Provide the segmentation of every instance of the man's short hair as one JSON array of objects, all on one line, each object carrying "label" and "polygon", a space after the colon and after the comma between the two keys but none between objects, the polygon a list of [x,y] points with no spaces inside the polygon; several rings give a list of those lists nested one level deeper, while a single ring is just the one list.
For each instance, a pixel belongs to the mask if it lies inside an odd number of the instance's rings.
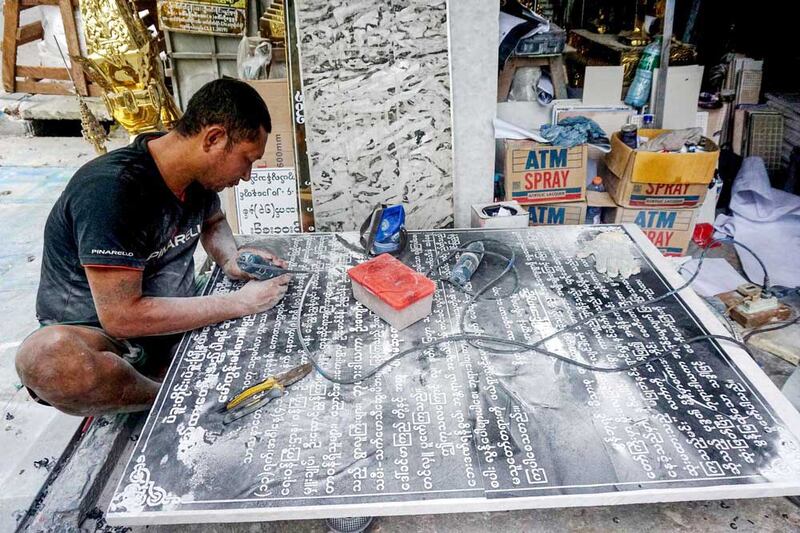
[{"label": "man's short hair", "polygon": [[254,88],[243,81],[228,79],[217,79],[202,86],[191,98],[182,117],[177,121],[174,130],[183,136],[188,137],[198,134],[205,126],[220,125],[224,127],[229,138],[229,144],[245,140],[252,141],[258,137],[260,128],[264,129],[266,133],[271,133],[271,118],[266,104]]}]

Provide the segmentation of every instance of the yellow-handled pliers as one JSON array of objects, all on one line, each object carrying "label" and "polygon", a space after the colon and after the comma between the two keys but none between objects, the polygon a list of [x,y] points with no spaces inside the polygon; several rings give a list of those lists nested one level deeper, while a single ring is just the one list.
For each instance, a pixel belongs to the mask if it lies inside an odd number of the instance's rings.
[{"label": "yellow-handled pliers", "polygon": [[312,364],[306,363],[290,370],[268,378],[255,385],[248,387],[239,393],[219,410],[226,413],[222,423],[226,425],[259,409],[274,399],[283,396],[285,389],[303,378],[310,373],[313,368]]}]

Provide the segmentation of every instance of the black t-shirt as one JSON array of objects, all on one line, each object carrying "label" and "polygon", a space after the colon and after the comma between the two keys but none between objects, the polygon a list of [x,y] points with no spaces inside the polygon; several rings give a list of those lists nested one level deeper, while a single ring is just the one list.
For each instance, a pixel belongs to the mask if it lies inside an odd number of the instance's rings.
[{"label": "black t-shirt", "polygon": [[143,271],[143,296],[182,297],[193,295],[194,279],[194,253],[204,221],[220,209],[218,195],[193,182],[186,190],[184,198],[180,201],[167,186],[147,148],[147,141],[160,134],[139,135],[132,144],[104,155],[81,167],[72,178],[52,209],[45,226],[43,260],[36,306],[37,317],[42,324],[72,322],[99,323],[84,267],[89,266],[130,268]]}]

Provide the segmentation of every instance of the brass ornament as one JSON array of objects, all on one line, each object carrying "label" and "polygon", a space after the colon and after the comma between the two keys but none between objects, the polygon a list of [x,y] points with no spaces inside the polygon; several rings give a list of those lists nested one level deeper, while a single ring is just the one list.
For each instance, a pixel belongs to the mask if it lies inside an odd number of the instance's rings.
[{"label": "brass ornament", "polygon": [[83,98],[79,97],[79,103],[81,122],[82,134],[85,140],[89,142],[93,147],[98,155],[102,155],[108,152],[105,145],[108,138],[104,129],[96,117],[91,111]]},{"label": "brass ornament", "polygon": [[270,38],[274,45],[279,41],[282,47],[285,36],[285,13],[283,1],[279,0],[273,0],[269,7],[265,10],[261,17],[260,22],[261,32],[264,37]]},{"label": "brass ornament", "polygon": [[100,156],[108,152],[105,145],[108,138],[104,129],[96,117],[89,108],[84,99],[77,90],[70,69],[60,45],[58,39],[54,38],[54,42],[63,62],[70,81],[73,85],[79,105],[81,125],[81,130],[83,138],[92,145],[96,153]]},{"label": "brass ornament", "polygon": [[170,129],[181,114],[166,88],[158,56],[157,44],[135,12],[133,5],[127,0],[81,0],[80,5],[87,50],[86,57],[73,57],[73,61],[78,61],[91,79],[104,90],[103,100],[110,114],[133,136],[143,133]]}]

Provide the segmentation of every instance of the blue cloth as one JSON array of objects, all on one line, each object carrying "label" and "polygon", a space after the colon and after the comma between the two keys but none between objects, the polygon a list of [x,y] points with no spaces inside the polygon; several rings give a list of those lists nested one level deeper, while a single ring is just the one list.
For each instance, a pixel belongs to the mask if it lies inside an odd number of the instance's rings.
[{"label": "blue cloth", "polygon": [[543,125],[540,129],[541,135],[553,144],[558,146],[571,147],[586,143],[607,147],[610,145],[609,140],[606,134],[595,121],[583,116],[565,118],[556,125]]}]

